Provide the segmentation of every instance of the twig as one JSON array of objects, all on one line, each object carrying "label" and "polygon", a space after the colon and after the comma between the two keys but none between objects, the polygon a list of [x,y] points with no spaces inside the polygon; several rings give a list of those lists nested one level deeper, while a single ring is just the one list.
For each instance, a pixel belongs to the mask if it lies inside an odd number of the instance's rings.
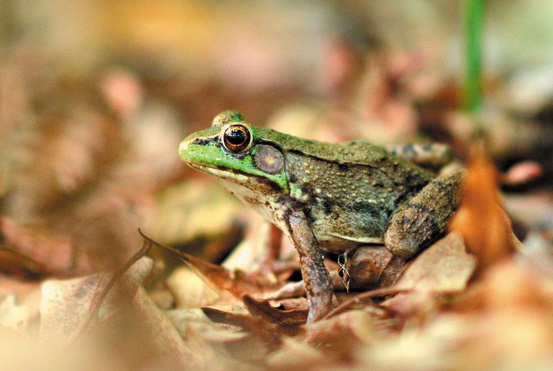
[{"label": "twig", "polygon": [[385,288],[377,289],[376,290],[365,292],[345,301],[328,313],[323,319],[328,319],[341,313],[347,309],[351,305],[359,303],[365,300],[370,298],[402,293],[411,291],[411,289],[403,289],[392,287]]}]

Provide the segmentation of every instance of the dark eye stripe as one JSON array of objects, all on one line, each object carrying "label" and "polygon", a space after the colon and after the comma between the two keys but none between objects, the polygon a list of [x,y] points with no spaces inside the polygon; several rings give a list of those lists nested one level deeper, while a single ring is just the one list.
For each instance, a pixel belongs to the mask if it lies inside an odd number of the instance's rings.
[{"label": "dark eye stripe", "polygon": [[197,138],[193,140],[192,144],[197,145],[203,146],[213,142],[215,142],[217,141],[217,137],[210,137],[206,138]]}]

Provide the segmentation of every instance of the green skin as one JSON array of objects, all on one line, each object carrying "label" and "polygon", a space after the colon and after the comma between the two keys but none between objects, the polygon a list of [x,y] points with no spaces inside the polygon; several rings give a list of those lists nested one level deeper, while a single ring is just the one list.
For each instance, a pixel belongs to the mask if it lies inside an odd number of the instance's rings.
[{"label": "green skin", "polygon": [[[211,128],[194,133],[181,142],[179,152],[182,159],[191,167],[215,176],[227,190],[255,209],[284,232],[291,240],[299,254],[302,273],[309,303],[308,323],[321,319],[332,309],[332,290],[330,276],[324,265],[322,249],[338,253],[349,252],[362,245],[383,244],[396,256],[406,259],[411,258],[441,236],[446,230],[447,222],[457,207],[459,186],[462,176],[462,171],[454,171],[438,177],[412,162],[415,147],[407,145],[408,150],[393,150],[395,154],[367,142],[323,143],[299,138],[263,128],[252,126],[236,111],[226,111],[215,117]],[[239,150],[232,150],[225,144],[224,133],[231,125],[240,125],[252,136],[246,147]]]}]

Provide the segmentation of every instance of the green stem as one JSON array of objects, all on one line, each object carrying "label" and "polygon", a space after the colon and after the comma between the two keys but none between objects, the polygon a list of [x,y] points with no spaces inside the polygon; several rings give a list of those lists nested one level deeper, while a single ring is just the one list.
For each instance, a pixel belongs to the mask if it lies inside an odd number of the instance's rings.
[{"label": "green stem", "polygon": [[465,21],[466,55],[466,72],[464,104],[467,111],[474,114],[478,113],[481,109],[482,105],[482,39],[483,17],[483,0],[466,0],[465,5]]}]

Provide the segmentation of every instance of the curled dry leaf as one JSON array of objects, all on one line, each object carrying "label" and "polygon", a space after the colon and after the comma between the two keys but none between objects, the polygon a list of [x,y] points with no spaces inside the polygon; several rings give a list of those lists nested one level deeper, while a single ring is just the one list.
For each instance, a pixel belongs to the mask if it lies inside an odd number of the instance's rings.
[{"label": "curled dry leaf", "polygon": [[299,310],[295,309],[291,310],[284,310],[284,311],[273,308],[267,301],[257,301],[245,294],[242,298],[248,310],[252,315],[260,317],[267,321],[278,324],[282,327],[291,328],[296,328],[306,323],[308,311],[306,310]]},{"label": "curled dry leaf", "polygon": [[183,253],[178,254],[202,279],[211,284],[213,288],[217,291],[223,290],[229,292],[237,298],[240,298],[246,294],[254,296],[260,296],[267,292],[276,290],[282,286],[282,284],[274,281],[266,276],[256,272],[251,273],[240,270],[229,270],[223,267],[213,264],[205,262],[190,255]]},{"label": "curled dry leaf", "polygon": [[486,154],[483,142],[479,141],[473,147],[469,161],[468,170],[462,185],[461,196],[461,202],[458,210],[450,222],[450,228],[463,236],[468,251],[476,256],[478,264],[478,270],[482,271],[494,264],[510,256],[515,249],[517,241],[513,234],[509,218],[502,209],[498,191],[496,170]]}]

